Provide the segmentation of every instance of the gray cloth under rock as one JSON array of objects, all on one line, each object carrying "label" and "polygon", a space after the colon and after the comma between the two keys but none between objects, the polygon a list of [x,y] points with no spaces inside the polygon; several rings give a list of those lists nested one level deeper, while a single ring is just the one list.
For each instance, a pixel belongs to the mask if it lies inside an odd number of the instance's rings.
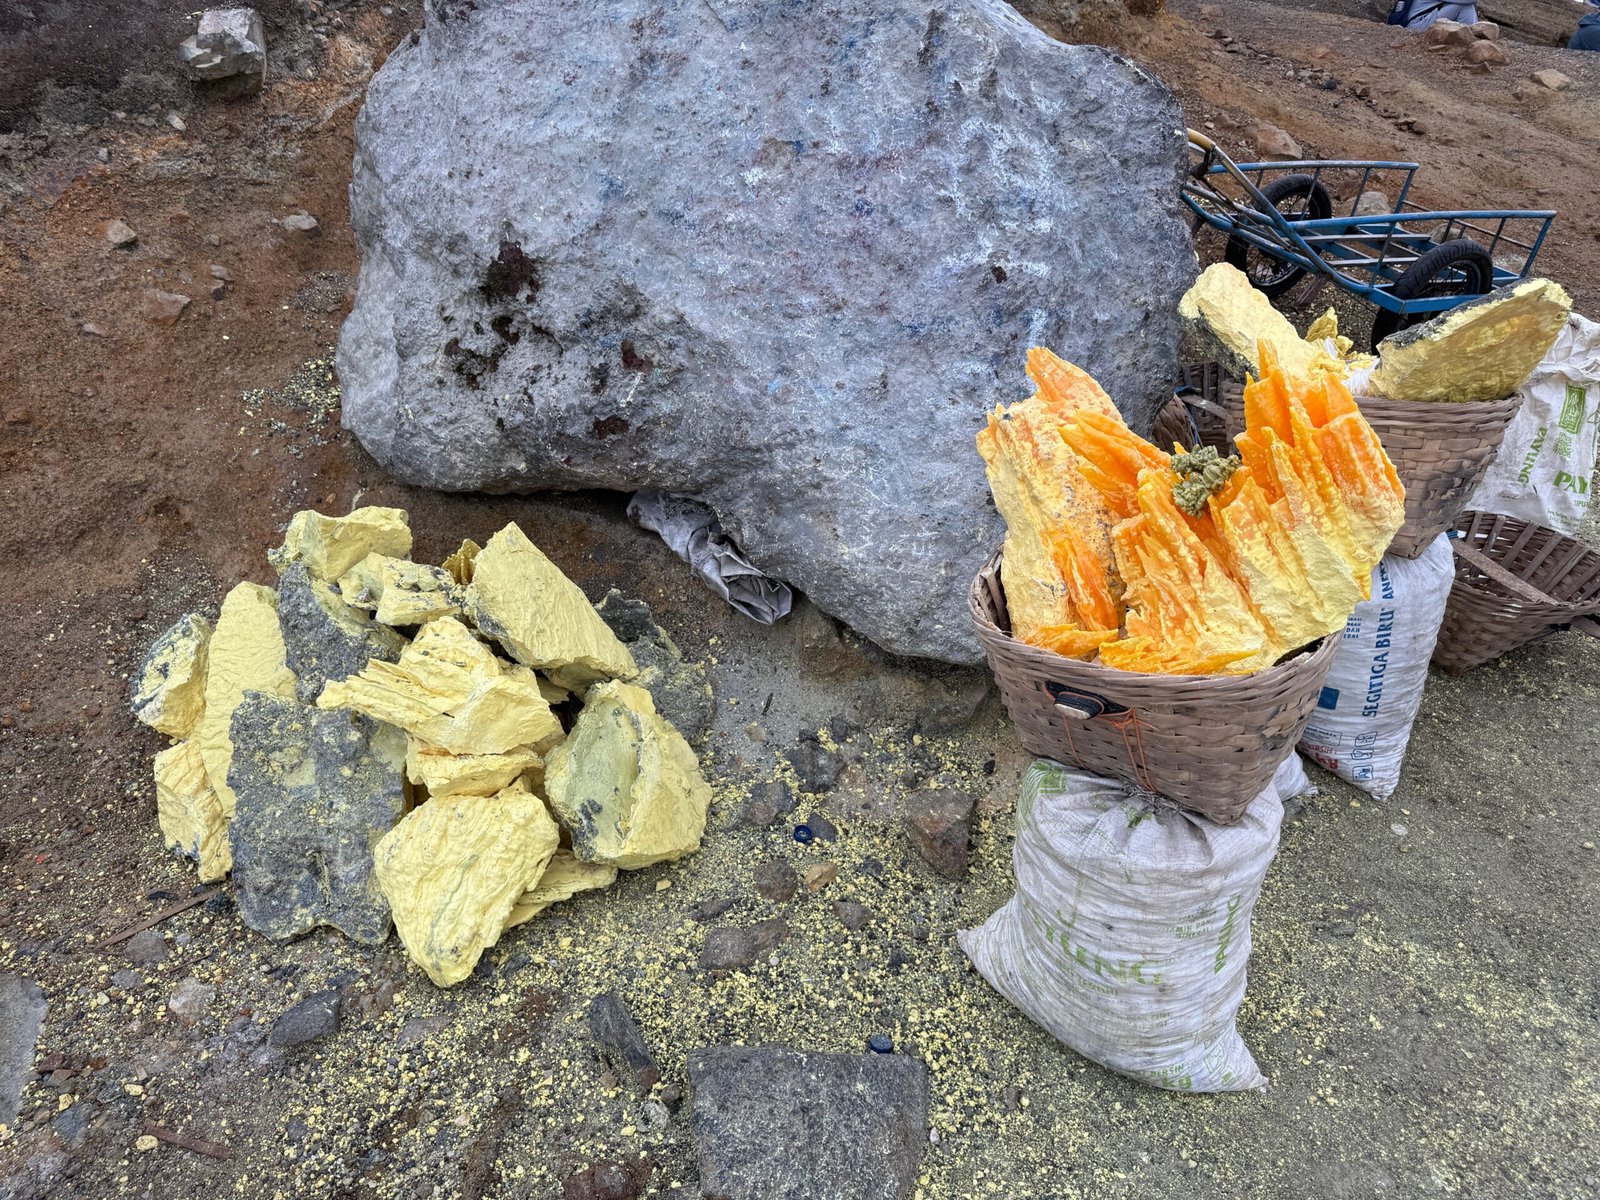
[{"label": "gray cloth under rock", "polygon": [[627,509],[629,517],[641,525],[659,534],[671,549],[690,564],[693,570],[736,610],[755,621],[769,625],[789,614],[792,606],[792,590],[786,583],[768,577],[747,561],[727,537],[715,513],[709,507],[694,500],[653,489],[637,491]]}]

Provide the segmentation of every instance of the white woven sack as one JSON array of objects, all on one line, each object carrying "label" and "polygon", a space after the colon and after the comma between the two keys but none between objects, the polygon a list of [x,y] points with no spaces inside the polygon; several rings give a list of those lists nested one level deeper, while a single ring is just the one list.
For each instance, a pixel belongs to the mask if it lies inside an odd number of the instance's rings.
[{"label": "white woven sack", "polygon": [[1523,405],[1509,423],[1496,456],[1464,508],[1508,515],[1573,536],[1583,527],[1591,501],[1600,429],[1600,325],[1573,313],[1545,357],[1522,386]]},{"label": "white woven sack", "polygon": [[1386,555],[1372,573],[1370,600],[1357,605],[1348,621],[1313,715],[1298,748],[1326,768],[1381,800],[1389,798],[1397,786],[1413,723],[1420,708],[1429,665],[1455,576],[1448,535],[1440,535],[1415,560]]},{"label": "white woven sack", "polygon": [[1200,1092],[1248,1090],[1267,1083],[1235,1028],[1235,1015],[1245,993],[1251,914],[1268,866],[1276,853],[1284,799],[1309,789],[1299,757],[1291,754],[1237,824],[1222,827],[1122,784],[1039,759],[1023,779],[1013,859],[1018,893],[980,928],[959,933],[960,945],[985,979],[1031,1019],[1073,1049],[1108,1068],[1159,1088]]}]

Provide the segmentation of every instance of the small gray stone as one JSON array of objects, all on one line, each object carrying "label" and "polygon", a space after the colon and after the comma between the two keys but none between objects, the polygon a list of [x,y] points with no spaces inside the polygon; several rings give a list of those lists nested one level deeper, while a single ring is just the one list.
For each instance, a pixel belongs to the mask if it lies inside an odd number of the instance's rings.
[{"label": "small gray stone", "polygon": [[144,290],[142,302],[142,310],[147,319],[156,324],[167,325],[175,324],[182,316],[191,303],[189,296],[153,288]]},{"label": "small gray stone", "polygon": [[753,884],[757,892],[767,900],[777,903],[792,899],[799,887],[800,881],[799,875],[789,863],[779,860],[758,863],[753,873]]},{"label": "small gray stone", "polygon": [[200,17],[196,33],[179,46],[180,60],[187,74],[197,82],[221,86],[221,91],[228,96],[258,92],[264,82],[266,67],[265,39],[260,15],[252,8],[206,10]]},{"label": "small gray stone", "polygon": [[139,972],[126,967],[113,972],[111,976],[111,984],[115,987],[125,991],[137,990],[145,985],[147,979]]},{"label": "small gray stone", "polygon": [[843,765],[840,754],[822,745],[817,734],[807,732],[801,735],[798,745],[785,755],[796,776],[801,791],[814,794],[828,792],[835,786]]},{"label": "small gray stone", "polygon": [[924,1064],[896,1054],[817,1054],[773,1046],[750,1048],[728,1046],[690,1052],[687,1070],[693,1091],[692,1116],[703,1192],[720,1200],[840,1200],[904,1200],[912,1194],[928,1138],[929,1083]]},{"label": "small gray stone", "polygon": [[235,900],[244,923],[272,938],[290,938],[325,923],[366,944],[379,945],[388,934],[391,913],[373,872],[373,844],[397,822],[404,810],[405,735],[396,728],[344,710],[326,711],[251,692],[233,715],[230,733],[235,747],[227,780],[237,795],[237,806],[229,827]]},{"label": "small gray stone", "polygon": [[720,927],[709,931],[699,961],[700,968],[710,970],[738,970],[747,969],[773,952],[789,934],[789,926],[783,918],[772,918],[748,927]]},{"label": "small gray stone", "polygon": [[203,1017],[216,995],[216,987],[203,983],[191,976],[181,981],[168,997],[167,1007],[180,1022],[186,1025],[193,1025]]},{"label": "small gray stone", "polygon": [[588,1011],[588,1020],[591,1031],[614,1069],[630,1077],[641,1091],[648,1092],[660,1079],[660,1069],[647,1047],[636,1021],[619,997],[613,992],[606,992],[592,1001]]},{"label": "small gray stone", "polygon": [[80,1147],[86,1142],[90,1131],[91,1121],[98,1111],[98,1105],[85,1101],[74,1104],[51,1118],[51,1130],[59,1138],[75,1148]]},{"label": "small gray stone", "polygon": [[732,896],[710,897],[697,903],[690,910],[692,916],[697,922],[705,923],[716,919],[732,909],[738,902],[737,898]]},{"label": "small gray stone", "polygon": [[105,234],[107,242],[115,248],[131,248],[138,242],[138,235],[132,228],[120,219],[112,219],[106,226]]},{"label": "small gray stone", "polygon": [[811,830],[816,841],[833,842],[838,838],[838,829],[827,816],[820,812],[814,811],[804,819],[804,824]]},{"label": "small gray stone", "polygon": [[269,1038],[270,1045],[282,1048],[292,1047],[330,1035],[338,1031],[341,1011],[341,996],[337,989],[328,989],[309,996],[289,1008],[275,1020]]},{"label": "small gray stone", "polygon": [[395,662],[407,643],[398,631],[377,623],[365,613],[349,605],[325,583],[310,576],[304,564],[296,562],[283,573],[278,590],[278,613],[285,644],[287,665],[296,677],[296,696],[303,704],[312,704],[327,682],[343,680],[363,670],[372,659]]},{"label": "small gray stone", "polygon": [[848,930],[859,931],[872,921],[872,912],[864,904],[851,900],[835,900],[833,904],[833,910],[840,923]]},{"label": "small gray stone", "polygon": [[451,1017],[445,1013],[432,1016],[410,1018],[401,1028],[396,1036],[396,1044],[401,1048],[407,1048],[427,1041],[450,1025]]},{"label": "small gray stone", "polygon": [[319,223],[316,218],[305,212],[299,212],[283,218],[279,222],[282,227],[291,232],[308,234],[319,230]]},{"label": "small gray stone", "polygon": [[715,702],[707,673],[703,665],[687,661],[671,637],[655,621],[647,603],[628,599],[613,588],[596,610],[630,650],[641,672],[633,682],[651,692],[658,711],[693,745],[701,741],[710,729],[715,713]]},{"label": "small gray stone", "polygon": [[17,1118],[22,1087],[31,1073],[37,1043],[48,1008],[43,992],[37,985],[16,973],[4,972],[0,974],[0,1124],[14,1126]]},{"label": "small gray stone", "polygon": [[957,880],[965,875],[970,859],[971,820],[976,802],[972,795],[950,788],[932,788],[908,796],[904,824],[919,855],[940,874]]},{"label": "small gray stone", "polygon": [[165,961],[169,955],[169,947],[163,935],[151,928],[132,935],[125,944],[124,952],[129,961],[137,965],[154,965]]},{"label": "small gray stone", "polygon": [[1389,214],[1394,211],[1393,203],[1387,194],[1377,190],[1368,190],[1360,193],[1354,207],[1355,214],[1359,216],[1382,215]]},{"label": "small gray stone", "polygon": [[791,813],[795,806],[795,798],[792,788],[784,781],[768,781],[755,785],[741,811],[740,822],[748,827],[763,827],[772,825],[779,817]]}]

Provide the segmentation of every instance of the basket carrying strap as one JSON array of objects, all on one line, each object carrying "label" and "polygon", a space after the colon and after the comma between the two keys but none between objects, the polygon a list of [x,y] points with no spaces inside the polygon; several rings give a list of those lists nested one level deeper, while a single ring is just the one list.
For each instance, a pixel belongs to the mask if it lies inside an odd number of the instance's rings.
[{"label": "basket carrying strap", "polygon": [[1559,606],[1560,602],[1510,572],[1469,544],[1464,537],[1451,538],[1451,547],[1456,556],[1466,564],[1478,570],[1522,599],[1544,606]]}]

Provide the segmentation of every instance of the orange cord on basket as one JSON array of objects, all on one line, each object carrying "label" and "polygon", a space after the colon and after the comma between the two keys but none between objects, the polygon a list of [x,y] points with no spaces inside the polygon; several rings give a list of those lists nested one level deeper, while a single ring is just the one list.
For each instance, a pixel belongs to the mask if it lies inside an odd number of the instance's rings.
[{"label": "orange cord on basket", "polygon": [[[1106,721],[1123,735],[1129,761],[1134,770],[1136,784],[1153,793],[1157,791],[1151,780],[1142,740],[1142,729],[1144,724],[1139,718],[1137,711],[1131,709],[1117,716],[1102,715],[1091,719]],[[1065,719],[1063,723],[1071,752],[1078,765],[1087,769],[1087,765],[1083,757],[1077,750],[1072,731],[1073,719]]]}]

